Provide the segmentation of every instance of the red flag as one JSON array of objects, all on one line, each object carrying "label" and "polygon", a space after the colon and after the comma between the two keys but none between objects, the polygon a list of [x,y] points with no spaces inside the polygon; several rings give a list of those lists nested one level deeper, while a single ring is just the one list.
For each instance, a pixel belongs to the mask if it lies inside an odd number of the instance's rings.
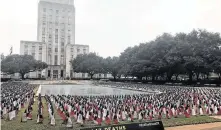
[{"label": "red flag", "polygon": [[114,124],[118,124],[118,120],[116,119],[113,120]]},{"label": "red flag", "polygon": [[184,112],[184,114],[186,118],[190,118],[190,115],[187,111],[186,109]]},{"label": "red flag", "polygon": [[75,114],[76,113],[72,110],[70,114],[70,115],[72,118]]},{"label": "red flag", "polygon": [[158,116],[159,121],[160,120],[162,119],[162,115],[160,113]]},{"label": "red flag", "polygon": [[221,105],[219,109],[219,110],[217,114],[217,115],[221,115]]},{"label": "red flag", "polygon": [[107,116],[105,121],[107,125],[110,125],[110,121],[111,122],[109,118],[110,117],[108,117]]},{"label": "red flag", "polygon": [[61,116],[62,120],[66,120],[66,117],[64,113],[62,112],[60,116]]}]

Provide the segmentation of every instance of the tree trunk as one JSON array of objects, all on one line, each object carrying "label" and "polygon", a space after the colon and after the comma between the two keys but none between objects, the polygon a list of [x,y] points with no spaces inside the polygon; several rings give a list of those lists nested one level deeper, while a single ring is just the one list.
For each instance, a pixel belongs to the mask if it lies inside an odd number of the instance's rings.
[{"label": "tree trunk", "polygon": [[207,81],[209,78],[209,74],[206,74],[207,78],[206,76]]},{"label": "tree trunk", "polygon": [[189,72],[189,83],[192,83],[192,79],[193,73],[191,72]]},{"label": "tree trunk", "polygon": [[88,74],[90,75],[90,79],[92,79],[94,74]]},{"label": "tree trunk", "polygon": [[116,81],[116,76],[112,76],[114,77],[114,81]]},{"label": "tree trunk", "polygon": [[173,75],[172,74],[168,74],[167,72],[167,80],[170,81],[171,81],[171,79]]},{"label": "tree trunk", "polygon": [[197,82],[199,79],[199,73],[196,73]]},{"label": "tree trunk", "polygon": [[152,75],[152,81],[155,81],[155,77],[156,76]]},{"label": "tree trunk", "polygon": [[142,76],[137,76],[138,81],[139,80],[142,80]]},{"label": "tree trunk", "polygon": [[176,78],[176,82],[178,79],[179,73],[178,75],[177,73]]},{"label": "tree trunk", "polygon": [[24,75],[26,74],[23,73],[19,73],[21,74],[21,78],[24,79]]}]

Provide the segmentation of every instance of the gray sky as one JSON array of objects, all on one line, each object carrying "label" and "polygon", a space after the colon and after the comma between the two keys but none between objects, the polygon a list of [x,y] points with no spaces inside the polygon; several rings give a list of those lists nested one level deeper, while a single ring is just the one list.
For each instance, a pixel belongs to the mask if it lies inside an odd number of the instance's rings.
[{"label": "gray sky", "polygon": [[[90,47],[90,51],[94,51],[98,52],[100,56],[117,56],[129,46],[133,46],[143,42],[153,40],[156,36],[161,34],[164,32],[168,32],[173,34],[179,32],[188,32],[195,28],[201,28],[216,32],[221,32],[221,0],[75,0],[76,14],[76,44],[88,44]],[[19,53],[20,40],[37,40],[37,12],[38,0],[2,0],[0,6],[0,52],[6,55],[9,54],[10,46],[13,46],[13,53]]]}]

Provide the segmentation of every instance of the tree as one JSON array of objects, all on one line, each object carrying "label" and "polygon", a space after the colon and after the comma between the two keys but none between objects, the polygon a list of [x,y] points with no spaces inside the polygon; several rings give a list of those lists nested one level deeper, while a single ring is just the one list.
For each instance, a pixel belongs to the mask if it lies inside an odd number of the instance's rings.
[{"label": "tree", "polygon": [[218,74],[220,80],[221,78],[221,50],[216,50],[218,51],[214,51],[214,55],[217,57],[215,57],[216,61],[215,59],[213,63],[211,63],[211,67],[216,74]]},{"label": "tree", "polygon": [[38,70],[42,70],[46,68],[47,68],[47,64],[45,62],[37,61],[31,56],[29,55],[20,55],[14,54],[16,55],[11,55],[7,56],[3,61],[2,59],[1,66],[2,64],[1,68],[2,72],[7,73],[5,74],[9,74],[20,73],[20,74],[22,78],[23,79],[24,79],[24,75],[29,72],[32,72]]},{"label": "tree", "polygon": [[106,73],[108,73],[113,74],[111,75],[115,78],[113,79],[116,80],[116,78],[119,73],[119,58],[117,57],[108,57],[104,59],[103,62],[103,67]]},{"label": "tree", "polygon": [[[145,77],[152,78],[152,81],[159,80],[164,80],[171,81],[175,75],[177,81],[179,75],[181,74],[189,77],[189,83],[193,83],[192,80],[199,80],[209,76],[210,72],[214,72],[221,76],[220,66],[221,56],[219,48],[221,41],[220,34],[218,33],[209,32],[205,30],[197,29],[199,30],[193,30],[189,33],[178,33],[174,35],[169,34],[165,33],[157,37],[152,41],[140,44],[133,47],[129,47],[121,53],[119,57],[114,60],[114,58],[109,57],[102,60],[102,57],[99,71],[110,73],[115,77],[119,77],[122,75],[125,77],[131,76],[136,77],[141,80]],[[75,66],[79,68],[81,66]]]},{"label": "tree", "polygon": [[98,56],[94,53],[88,53],[90,54],[78,55],[74,60],[70,61],[72,65],[72,69],[73,67],[74,72],[87,73],[90,75],[91,78],[91,80],[94,74],[103,72],[105,70],[102,67],[102,60],[103,58]]}]

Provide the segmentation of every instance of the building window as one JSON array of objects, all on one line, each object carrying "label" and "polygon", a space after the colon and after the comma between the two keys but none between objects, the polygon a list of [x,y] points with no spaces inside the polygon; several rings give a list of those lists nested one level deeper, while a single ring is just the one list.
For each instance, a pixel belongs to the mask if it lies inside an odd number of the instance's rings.
[{"label": "building window", "polygon": [[49,33],[52,33],[52,28],[49,28]]},{"label": "building window", "polygon": [[61,48],[61,53],[64,53],[64,48]]},{"label": "building window", "polygon": [[51,55],[49,55],[48,59],[48,63],[51,64],[52,62],[51,63],[52,58],[51,60]]},{"label": "building window", "polygon": [[56,16],[56,19],[54,20],[59,21],[59,16]]},{"label": "building window", "polygon": [[23,47],[28,48],[28,45],[27,44]]},{"label": "building window", "polygon": [[42,58],[42,53],[39,53],[38,61],[39,59],[41,62]]},{"label": "building window", "polygon": [[49,47],[48,50],[50,53],[52,49]]},{"label": "building window", "polygon": [[80,51],[79,47],[78,49],[77,47],[77,53],[81,52]]},{"label": "building window", "polygon": [[45,35],[45,28],[42,28],[42,35]]},{"label": "building window", "polygon": [[52,15],[49,15],[49,20],[52,20]]},{"label": "building window", "polygon": [[61,75],[62,79],[63,77],[64,73],[63,75],[64,71],[62,69],[61,71]]},{"label": "building window", "polygon": [[69,26],[71,23],[71,19],[72,18],[68,17],[68,22]]},{"label": "building window", "polygon": [[55,32],[55,43],[58,43],[58,29],[56,29]]},{"label": "building window", "polygon": [[71,48],[71,52],[73,52],[73,48]]},{"label": "building window", "polygon": [[44,16],[43,15],[42,21],[45,22],[46,21],[46,17]]},{"label": "building window", "polygon": [[52,37],[51,33],[50,35],[49,33],[49,39],[53,38]]},{"label": "building window", "polygon": [[83,53],[86,54],[86,49],[83,49]]},{"label": "building window", "polygon": [[48,70],[48,77],[50,77],[51,71],[52,70]]},{"label": "building window", "polygon": [[43,12],[46,12],[46,8],[43,8]]},{"label": "building window", "polygon": [[68,36],[68,44],[70,44],[71,40],[70,36]]},{"label": "building window", "polygon": [[55,52],[58,52],[58,48],[55,48]]},{"label": "building window", "polygon": [[64,42],[64,38],[61,38],[61,42]]},{"label": "building window", "polygon": [[58,35],[55,35],[55,43],[58,43]]},{"label": "building window", "polygon": [[58,57],[56,54],[55,57],[54,64],[57,65]]},{"label": "building window", "polygon": [[32,55],[35,59],[35,53],[32,53]]},{"label": "building window", "polygon": [[45,42],[45,37],[42,37],[42,42]]},{"label": "building window", "polygon": [[71,30],[68,30],[68,34],[71,34]]},{"label": "building window", "polygon": [[35,46],[32,46],[32,51],[35,51]]},{"label": "building window", "polygon": [[24,55],[28,55],[28,50],[25,50]]},{"label": "building window", "polygon": [[59,14],[59,10],[56,10],[56,14]]},{"label": "building window", "polygon": [[64,46],[64,42],[61,42],[61,46]]},{"label": "building window", "polygon": [[42,51],[42,46],[39,46],[39,51]]},{"label": "building window", "polygon": [[64,57],[65,56],[61,55],[61,64],[64,64]]}]

